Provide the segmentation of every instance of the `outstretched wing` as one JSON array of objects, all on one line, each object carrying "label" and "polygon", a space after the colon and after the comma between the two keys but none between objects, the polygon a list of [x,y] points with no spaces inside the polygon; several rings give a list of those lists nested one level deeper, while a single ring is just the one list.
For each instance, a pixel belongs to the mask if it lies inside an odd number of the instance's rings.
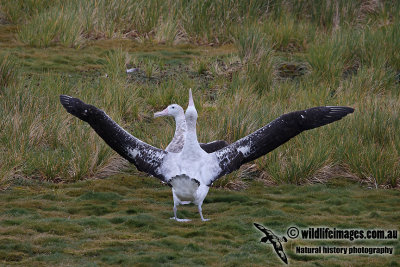
[{"label": "outstretched wing", "polygon": [[272,244],[274,248],[274,249],[277,254],[281,259],[283,261],[287,264],[288,264],[288,262],[286,254],[284,253],[282,244],[278,241],[274,242],[272,242]]},{"label": "outstretched wing", "polygon": [[131,135],[116,123],[103,111],[94,106],[85,103],[79,99],[64,95],[60,95],[60,102],[69,113],[88,123],[105,142],[120,155],[136,166],[138,170],[145,172],[165,181],[165,179],[158,170],[164,157],[167,153],[166,151],[159,149],[147,144]]},{"label": "outstretched wing", "polygon": [[275,251],[277,254],[281,259],[283,261],[287,264],[288,262],[287,257],[283,250],[283,247],[280,241],[280,238],[274,234],[273,235],[272,231],[259,224],[255,223],[253,224],[268,237],[265,237],[269,239],[267,240],[270,241],[273,246]]},{"label": "outstretched wing", "polygon": [[211,184],[214,180],[239,168],[241,165],[258,158],[264,155],[278,147],[297,135],[304,131],[325,125],[341,119],[348,114],[354,112],[354,108],[335,106],[329,106],[325,107],[316,107],[300,111],[292,112],[281,116],[262,128],[230,145],[223,148],[215,152],[221,171],[207,184]]},{"label": "outstretched wing", "polygon": [[200,143],[200,146],[205,152],[210,153],[214,152],[229,145],[226,141],[222,140],[217,140],[212,142],[206,143]]},{"label": "outstretched wing", "polygon": [[270,230],[261,225],[257,223],[253,223],[256,227],[258,229],[264,233],[264,234],[269,235],[269,234],[270,233],[266,232]]}]

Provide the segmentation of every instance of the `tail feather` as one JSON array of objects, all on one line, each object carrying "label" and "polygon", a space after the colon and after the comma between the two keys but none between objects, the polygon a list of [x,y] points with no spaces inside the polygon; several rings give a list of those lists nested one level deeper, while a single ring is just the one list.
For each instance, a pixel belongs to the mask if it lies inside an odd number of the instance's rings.
[{"label": "tail feather", "polygon": [[182,201],[193,201],[196,190],[200,187],[200,183],[197,179],[191,178],[185,174],[181,174],[171,178],[168,182],[168,185],[172,187],[174,190],[177,197]]}]

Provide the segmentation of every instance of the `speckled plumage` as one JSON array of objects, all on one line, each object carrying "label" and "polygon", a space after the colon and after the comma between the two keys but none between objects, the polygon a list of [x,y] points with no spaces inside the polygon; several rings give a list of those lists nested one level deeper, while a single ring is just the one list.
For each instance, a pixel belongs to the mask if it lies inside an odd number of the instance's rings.
[{"label": "speckled plumage", "polygon": [[[154,117],[167,116],[174,116],[176,126],[174,136],[173,138],[164,151],[170,152],[177,153],[181,151],[183,147],[187,130],[186,123],[185,114],[183,109],[180,105],[172,104],[162,111],[154,113]],[[207,143],[200,143],[201,148],[208,153],[214,152],[228,145],[227,141],[221,140],[217,140]]]}]

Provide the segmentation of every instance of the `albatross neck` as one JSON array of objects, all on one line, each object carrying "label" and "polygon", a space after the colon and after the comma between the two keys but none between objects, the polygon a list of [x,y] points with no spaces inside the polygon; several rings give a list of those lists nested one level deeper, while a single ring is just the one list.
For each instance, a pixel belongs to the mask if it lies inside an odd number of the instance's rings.
[{"label": "albatross neck", "polygon": [[175,117],[175,119],[176,127],[174,136],[169,146],[168,146],[171,150],[173,152],[179,152],[182,150],[184,142],[185,142],[185,135],[187,130],[185,117],[183,113]]},{"label": "albatross neck", "polygon": [[186,137],[184,145],[183,150],[182,152],[186,152],[191,151],[192,153],[195,151],[201,151],[201,148],[198,142],[197,138],[196,127],[197,117],[197,113],[194,109],[194,113],[191,109],[189,112],[187,110],[185,115],[186,121],[186,129],[187,127]]},{"label": "albatross neck", "polygon": [[186,132],[186,122],[185,117],[183,111],[181,115],[180,113],[179,115],[175,117],[176,128],[175,133],[182,132]]}]

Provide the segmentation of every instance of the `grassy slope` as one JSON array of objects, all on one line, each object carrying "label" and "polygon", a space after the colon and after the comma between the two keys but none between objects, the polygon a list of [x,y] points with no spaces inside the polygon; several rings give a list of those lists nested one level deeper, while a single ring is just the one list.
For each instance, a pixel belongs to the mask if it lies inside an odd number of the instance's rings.
[{"label": "grassy slope", "polygon": [[[295,225],[300,227],[325,226],[341,228],[388,229],[399,227],[400,213],[398,209],[400,196],[399,191],[369,190],[338,180],[325,185],[296,186],[288,185],[267,188],[255,182],[243,193],[212,188],[203,207],[204,215],[212,220],[206,223],[201,222],[195,206],[185,206],[178,209],[179,216],[194,220],[189,223],[180,223],[170,220],[172,213],[172,199],[169,187],[161,185],[156,179],[140,176],[118,175],[108,179],[86,181],[63,185],[37,183],[27,180],[19,180],[20,185],[2,193],[0,197],[0,262],[4,264],[28,264],[32,266],[74,265],[89,266],[115,264],[153,266],[168,264],[225,266],[263,266],[280,263],[271,246],[259,243],[260,233],[252,225],[253,221],[262,223],[278,234],[285,234],[287,227]],[[338,265],[368,266],[380,264],[396,266],[395,262],[400,261],[398,241],[357,241],[323,242],[299,240],[291,240],[283,245],[292,266]],[[396,256],[362,256],[358,255],[334,256],[298,256],[294,252],[296,246],[317,246],[322,244],[335,246],[391,246],[396,248]]]}]

